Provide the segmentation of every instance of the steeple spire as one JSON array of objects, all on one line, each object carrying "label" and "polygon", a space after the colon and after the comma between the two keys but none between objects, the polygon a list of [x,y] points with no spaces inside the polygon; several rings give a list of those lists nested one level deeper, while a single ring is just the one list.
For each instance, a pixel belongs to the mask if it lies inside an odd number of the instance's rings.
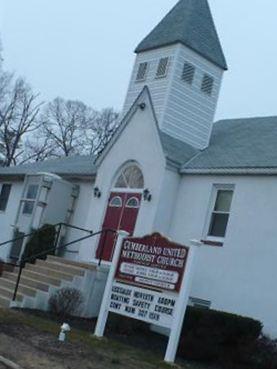
[{"label": "steeple spire", "polygon": [[180,43],[190,48],[218,66],[227,71],[227,64],[213,20],[209,5],[207,0],[180,0],[176,5],[137,47],[135,52],[138,53],[178,43]]}]

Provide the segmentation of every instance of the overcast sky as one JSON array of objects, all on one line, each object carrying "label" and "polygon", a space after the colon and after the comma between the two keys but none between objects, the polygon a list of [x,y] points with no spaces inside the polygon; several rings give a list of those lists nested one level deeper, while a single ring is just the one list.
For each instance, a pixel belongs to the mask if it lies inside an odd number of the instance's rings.
[{"label": "overcast sky", "polygon": [[[90,0],[0,0],[0,29],[3,48],[4,67],[26,77],[36,91],[40,92],[44,100],[49,100],[59,96],[72,99],[79,99],[98,109],[109,106],[121,109],[126,92],[134,58],[133,50],[141,39],[148,33],[174,4],[176,0],[104,0],[100,1]],[[209,0],[230,70],[225,75],[217,112],[217,119],[234,117],[264,115],[277,115],[277,20],[277,0]]]}]

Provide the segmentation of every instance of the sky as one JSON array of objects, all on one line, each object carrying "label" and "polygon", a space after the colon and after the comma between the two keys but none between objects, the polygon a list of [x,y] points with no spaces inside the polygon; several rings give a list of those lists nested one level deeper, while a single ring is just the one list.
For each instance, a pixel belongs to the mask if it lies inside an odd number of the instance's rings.
[{"label": "sky", "polygon": [[[0,0],[0,36],[2,41],[4,68],[25,77],[36,91],[40,93],[43,100],[48,101],[60,96],[69,99],[77,99],[83,101],[96,109],[107,107],[122,108],[135,56],[133,51],[137,45],[174,5],[177,0],[101,0]],[[210,0],[210,5],[228,64],[229,69],[224,78],[217,110],[216,119],[254,116],[277,115],[277,96],[276,92],[277,80],[277,24],[276,20],[277,0]]]}]

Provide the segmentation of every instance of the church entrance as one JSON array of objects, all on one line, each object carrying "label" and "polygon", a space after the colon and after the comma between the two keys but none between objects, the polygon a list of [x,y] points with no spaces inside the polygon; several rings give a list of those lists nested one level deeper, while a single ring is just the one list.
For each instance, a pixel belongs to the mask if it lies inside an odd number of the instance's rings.
[{"label": "church entrance", "polygon": [[[124,168],[120,173],[110,194],[102,227],[104,229],[125,230],[131,235],[133,235],[135,228],[141,202],[144,184],[142,172],[137,165],[132,164]],[[104,232],[101,236],[98,247],[96,257],[106,261],[111,261],[113,254],[115,242],[115,234],[111,232]]]}]

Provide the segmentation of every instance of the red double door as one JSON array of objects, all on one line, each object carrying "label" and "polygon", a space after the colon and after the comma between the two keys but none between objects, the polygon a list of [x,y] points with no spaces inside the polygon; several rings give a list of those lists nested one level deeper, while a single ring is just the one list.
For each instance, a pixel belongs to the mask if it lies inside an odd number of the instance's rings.
[{"label": "red double door", "polygon": [[[141,193],[130,193],[112,192],[109,199],[107,208],[103,224],[102,229],[106,229],[121,230],[127,231],[131,235],[133,235],[140,206],[141,200]],[[106,261],[111,261],[113,253],[116,237],[115,233],[109,232],[103,232],[101,235],[96,255],[96,257]]]}]

